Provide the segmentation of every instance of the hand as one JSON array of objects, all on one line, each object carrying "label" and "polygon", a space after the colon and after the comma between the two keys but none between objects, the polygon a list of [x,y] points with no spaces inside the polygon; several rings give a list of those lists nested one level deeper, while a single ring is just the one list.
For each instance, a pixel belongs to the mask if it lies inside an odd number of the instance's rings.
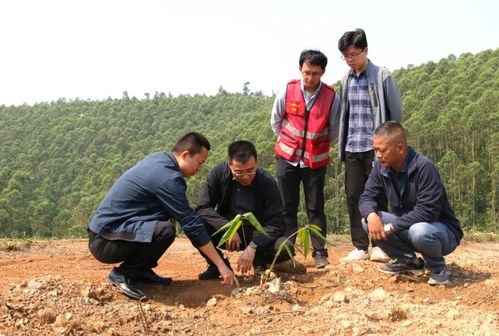
[{"label": "hand", "polygon": [[237,279],[234,273],[223,263],[224,264],[219,267],[218,268],[222,278],[221,284],[225,287],[229,287],[233,285],[236,285],[238,289],[239,288],[239,284]]},{"label": "hand", "polygon": [[234,251],[238,251],[240,250],[241,242],[240,236],[239,236],[237,232],[236,232],[232,239],[232,240],[226,242],[226,249],[230,252]]},{"label": "hand", "polygon": [[380,216],[376,213],[375,212],[371,212],[367,217],[368,227],[368,232],[370,237],[375,240],[386,240],[387,236],[384,230],[384,225],[382,221]]},{"label": "hand", "polygon": [[253,248],[249,246],[247,246],[245,250],[244,250],[239,258],[237,265],[237,269],[238,273],[239,271],[243,274],[247,273],[252,267],[256,252],[256,249]]}]

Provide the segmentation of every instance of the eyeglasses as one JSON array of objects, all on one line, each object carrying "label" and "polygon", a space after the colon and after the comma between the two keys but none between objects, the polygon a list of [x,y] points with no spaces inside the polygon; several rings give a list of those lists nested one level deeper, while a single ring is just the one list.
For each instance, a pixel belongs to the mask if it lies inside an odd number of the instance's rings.
[{"label": "eyeglasses", "polygon": [[341,59],[346,60],[350,59],[354,59],[362,53],[364,52],[364,49],[360,50],[359,52],[350,54],[351,55],[343,55],[342,54]]},{"label": "eyeglasses", "polygon": [[232,171],[232,174],[236,177],[241,177],[247,175],[252,175],[256,173],[257,168],[255,167],[243,171],[239,170],[235,171]]},{"label": "eyeglasses", "polygon": [[311,78],[309,77],[316,78],[320,77],[324,74],[320,72],[313,72],[303,71],[302,74],[305,77]]}]

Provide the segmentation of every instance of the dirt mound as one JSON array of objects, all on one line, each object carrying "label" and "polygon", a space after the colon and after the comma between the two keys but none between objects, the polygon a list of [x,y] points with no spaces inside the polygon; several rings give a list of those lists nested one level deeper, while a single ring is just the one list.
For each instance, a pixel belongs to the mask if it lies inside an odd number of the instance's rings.
[{"label": "dirt mound", "polygon": [[[351,246],[342,243],[329,250],[331,265],[325,270],[316,270],[311,259],[298,258],[308,266],[308,273],[303,275],[282,275],[261,286],[258,278],[240,277],[240,289],[225,289],[216,281],[197,282],[197,274],[205,268],[204,261],[185,238],[179,238],[162,258],[156,271],[160,274],[172,276],[175,282],[170,286],[145,285],[141,287],[150,299],[141,303],[127,299],[104,282],[111,266],[98,263],[88,252],[85,240],[73,241],[37,241],[28,249],[0,253],[0,335],[286,335],[378,335],[382,334],[409,335],[435,334],[442,335],[497,335],[499,314],[499,243],[465,243],[447,258],[452,276],[450,285],[433,287],[427,285],[428,275],[391,277],[377,271],[377,264],[368,261],[344,264],[339,262],[339,257],[346,255]],[[237,254],[230,254],[231,262],[237,261]]]}]

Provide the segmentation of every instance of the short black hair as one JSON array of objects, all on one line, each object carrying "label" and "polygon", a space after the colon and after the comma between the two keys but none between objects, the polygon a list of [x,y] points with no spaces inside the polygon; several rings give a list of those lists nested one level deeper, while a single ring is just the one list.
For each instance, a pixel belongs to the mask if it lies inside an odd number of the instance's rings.
[{"label": "short black hair", "polygon": [[379,126],[374,130],[373,137],[386,137],[390,138],[390,142],[402,143],[406,145],[407,141],[406,140],[406,133],[403,127],[399,122],[393,121],[387,121]]},{"label": "short black hair", "polygon": [[212,148],[210,144],[206,137],[199,133],[195,132],[191,132],[186,134],[179,139],[175,145],[172,150],[174,153],[179,154],[185,151],[188,151],[190,156],[200,153],[202,150],[202,148],[206,148],[208,151]]},{"label": "short black hair", "polygon": [[228,154],[229,162],[235,160],[242,163],[245,163],[253,157],[257,160],[257,152],[255,146],[251,142],[244,140],[239,140],[241,141],[236,141],[230,144],[228,148]]},{"label": "short black hair", "polygon": [[338,42],[338,50],[342,53],[346,50],[348,46],[353,45],[359,49],[365,49],[368,45],[366,35],[363,29],[358,28],[353,31],[349,31],[345,32]]},{"label": "short black hair", "polygon": [[326,67],[328,62],[328,61],[327,57],[320,51],[318,50],[314,50],[311,49],[307,50],[303,50],[301,54],[300,53],[299,64],[300,68],[302,67],[305,62],[306,62],[314,66],[320,66],[324,71]]}]

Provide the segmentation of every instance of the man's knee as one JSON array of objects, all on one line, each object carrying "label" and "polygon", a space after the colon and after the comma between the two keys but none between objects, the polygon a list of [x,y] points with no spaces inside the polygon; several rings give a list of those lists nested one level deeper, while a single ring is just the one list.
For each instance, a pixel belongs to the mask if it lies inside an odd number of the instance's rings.
[{"label": "man's knee", "polygon": [[275,253],[278,253],[277,252],[283,244],[286,246],[283,246],[279,254],[278,259],[290,259],[289,252],[294,256],[295,254],[295,250],[293,242],[289,240],[288,241],[286,237],[282,237],[278,239],[277,239],[274,246],[275,246]]},{"label": "man's knee", "polygon": [[172,244],[176,236],[176,228],[175,224],[174,224],[169,221],[161,221],[157,223],[157,226],[155,230],[154,239],[155,241],[167,244]]},{"label": "man's knee", "polygon": [[430,224],[426,222],[420,222],[412,225],[409,229],[409,235],[414,246],[416,247],[425,245],[432,240],[431,235]]}]

